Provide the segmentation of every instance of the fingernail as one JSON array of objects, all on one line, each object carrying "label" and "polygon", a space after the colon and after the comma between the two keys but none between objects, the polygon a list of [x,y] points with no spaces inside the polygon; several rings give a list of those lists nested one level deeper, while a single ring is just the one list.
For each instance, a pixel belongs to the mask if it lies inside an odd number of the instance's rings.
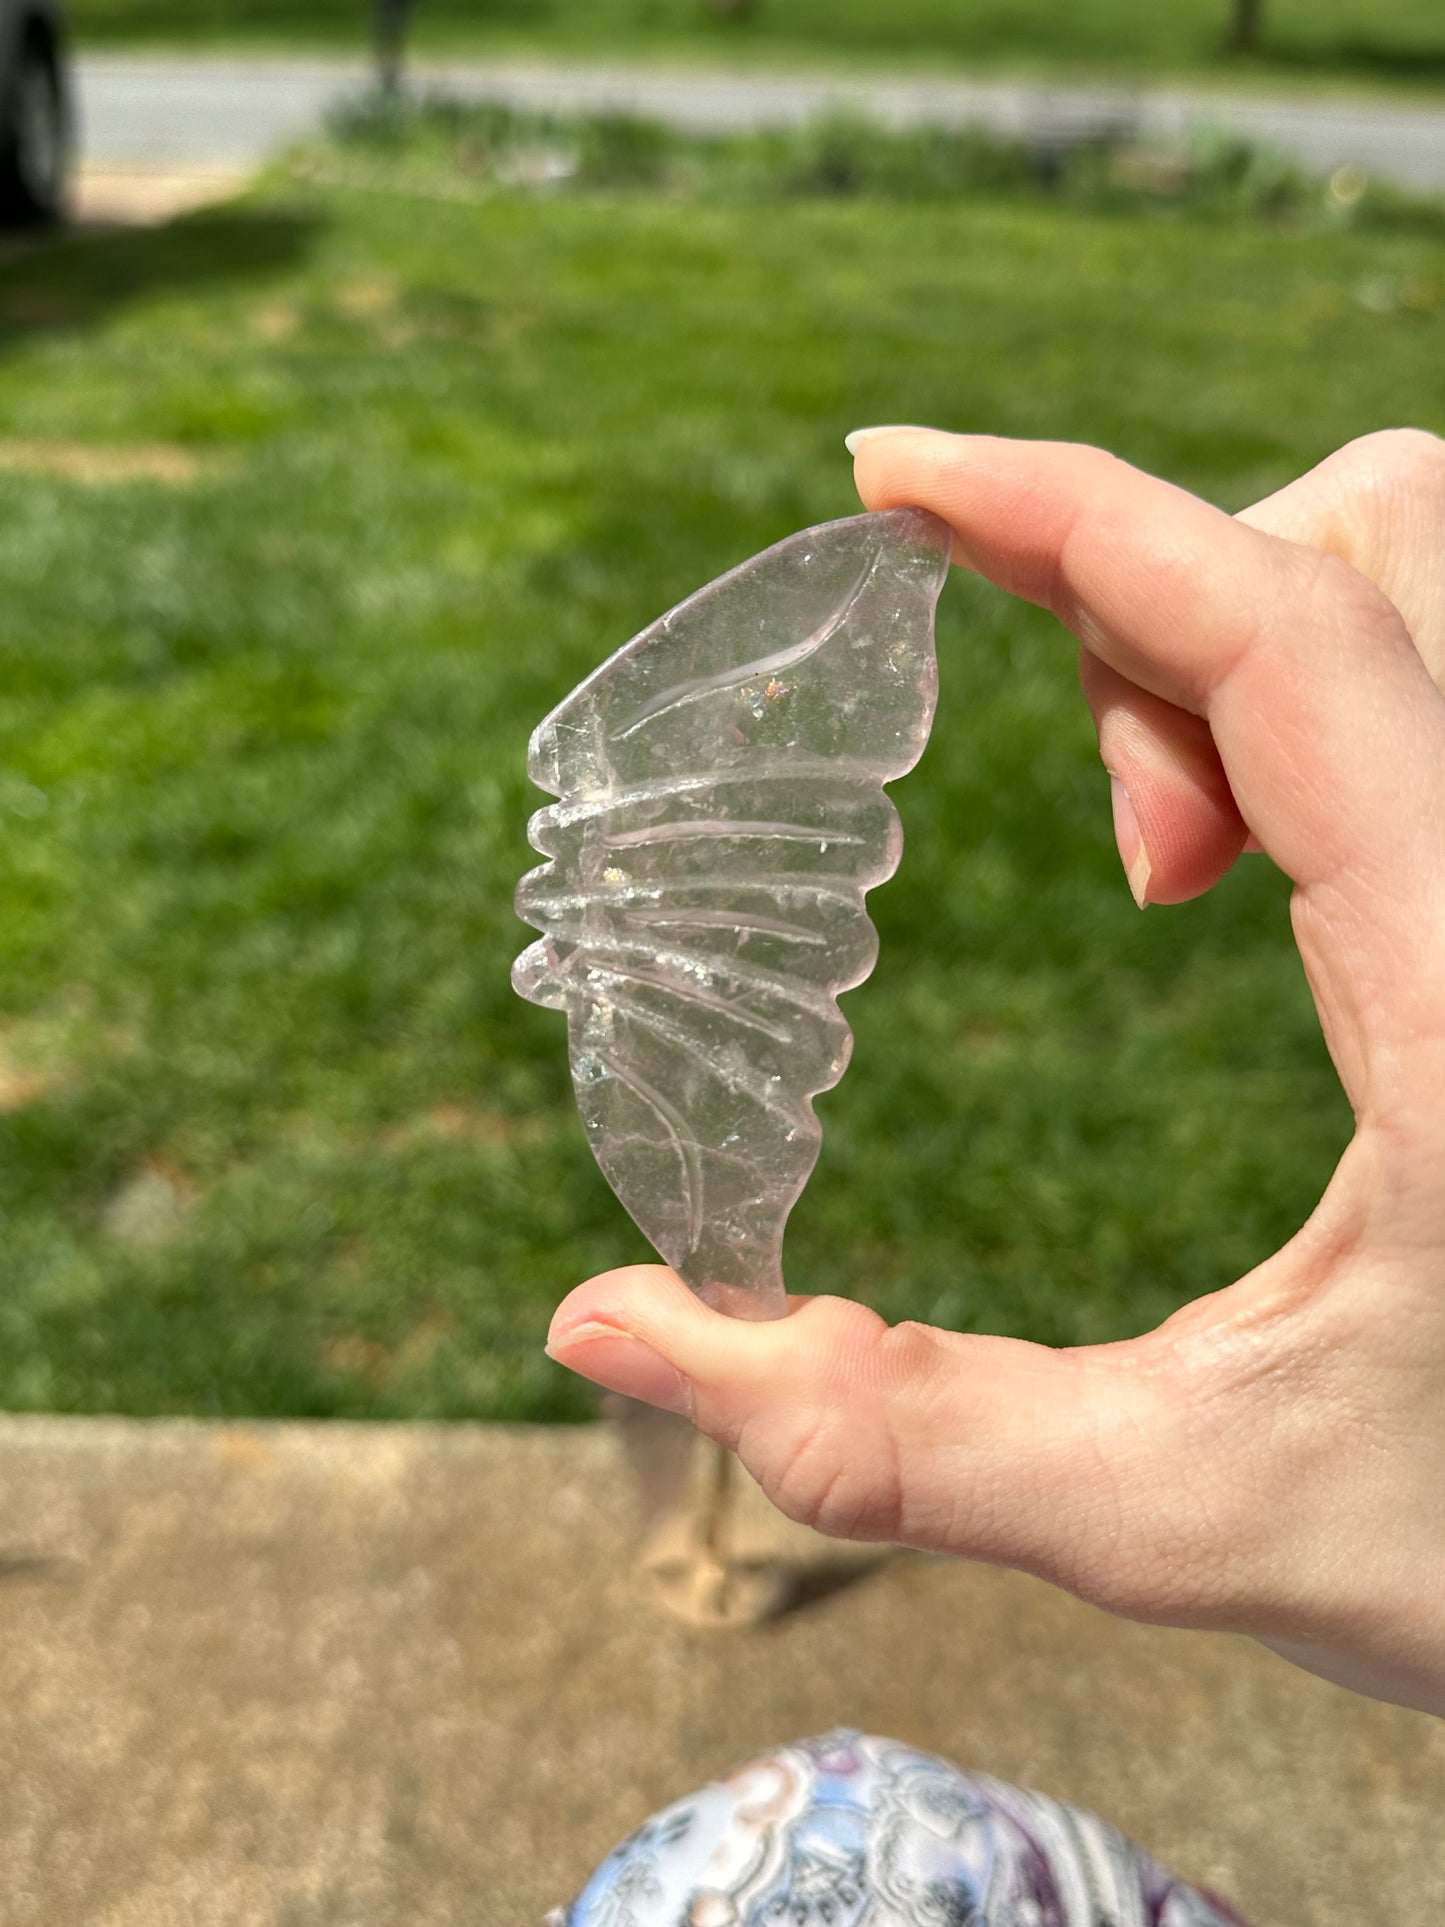
[{"label": "fingernail", "polygon": [[1142,837],[1135,812],[1123,784],[1110,772],[1111,795],[1115,838],[1131,892],[1138,907],[1142,909],[1148,905],[1148,890],[1152,868]]},{"label": "fingernail", "polygon": [[675,1413],[692,1416],[692,1391],[690,1383],[676,1368],[636,1337],[615,1327],[593,1322],[579,1325],[546,1345],[547,1356],[610,1390]]},{"label": "fingernail", "polygon": [[861,444],[874,438],[899,432],[905,432],[917,426],[916,424],[888,424],[863,427],[850,432],[845,438],[845,447],[850,454],[856,455]]}]

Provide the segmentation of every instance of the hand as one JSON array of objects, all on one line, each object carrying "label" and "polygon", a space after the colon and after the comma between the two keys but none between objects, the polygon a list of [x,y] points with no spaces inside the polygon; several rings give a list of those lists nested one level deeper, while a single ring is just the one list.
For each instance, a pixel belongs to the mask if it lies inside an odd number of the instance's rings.
[{"label": "hand", "polygon": [[1188,1305],[1153,1333],[1123,1343],[1058,1351],[1009,1339],[886,1324],[858,1303],[799,1299],[777,1324],[736,1323],[706,1309],[662,1266],[615,1271],[572,1292],[552,1323],[550,1354],[608,1387],[692,1413],[701,1429],[732,1447],[783,1511],[835,1535],[893,1540],[1030,1570],[1134,1619],[1248,1632],[1308,1669],[1379,1697],[1445,1713],[1445,697],[1445,444],[1410,430],[1365,437],[1236,519],[1095,449],[893,429],[855,437],[859,489],[870,508],[920,503],[951,522],[958,562],[1056,613],[1082,642],[1082,677],[1114,788],[1120,852],[1139,900],[1176,903],[1212,887],[1252,839],[1293,879],[1293,927],[1333,1058],[1355,1112],[1356,1133],[1316,1212],[1283,1250],[1239,1282]]}]

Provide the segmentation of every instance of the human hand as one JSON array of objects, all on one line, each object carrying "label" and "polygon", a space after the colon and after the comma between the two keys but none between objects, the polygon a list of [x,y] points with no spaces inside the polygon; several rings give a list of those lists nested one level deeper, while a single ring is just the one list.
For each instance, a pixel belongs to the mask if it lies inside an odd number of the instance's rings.
[{"label": "human hand", "polygon": [[663,1266],[636,1267],[598,1277],[569,1295],[552,1321],[550,1355],[612,1389],[691,1413],[702,1430],[733,1448],[782,1511],[838,1536],[890,1540],[1027,1569],[1129,1618],[1250,1633],[1300,1665],[1367,1693],[1445,1714],[1445,696],[1445,444],[1411,430],[1368,436],[1236,519],[1095,449],[956,436],[910,427],[852,437],[866,505],[930,507],[956,529],[955,559],[1011,592],[1051,608],[1082,642],[1081,674],[1114,788],[1120,854],[1139,901],[1180,902],[1213,886],[1253,839],[1293,880],[1292,922],[1328,1044],[1356,1116],[1355,1135],[1315,1213],[1286,1247],[1239,1282],[1186,1306],[1157,1330],[1127,1342],[1069,1350],[885,1322],[859,1303],[799,1298],[777,1323],[739,1323],[707,1309]]}]

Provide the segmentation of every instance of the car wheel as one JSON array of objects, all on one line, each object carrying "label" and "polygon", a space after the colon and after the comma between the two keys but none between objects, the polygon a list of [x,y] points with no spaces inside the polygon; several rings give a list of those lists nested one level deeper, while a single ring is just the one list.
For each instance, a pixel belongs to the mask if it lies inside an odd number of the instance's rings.
[{"label": "car wheel", "polygon": [[56,60],[48,44],[32,36],[22,44],[5,98],[3,123],[0,127],[0,219],[11,223],[59,220],[65,209],[69,157],[67,117]]}]

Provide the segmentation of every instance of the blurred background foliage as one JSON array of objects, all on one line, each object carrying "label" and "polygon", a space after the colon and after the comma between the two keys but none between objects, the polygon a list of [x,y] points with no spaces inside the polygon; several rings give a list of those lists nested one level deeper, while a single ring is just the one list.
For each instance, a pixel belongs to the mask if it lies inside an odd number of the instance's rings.
[{"label": "blurred background foliage", "polygon": [[[1274,84],[1288,78],[1437,87],[1445,83],[1445,17],[1437,0],[1268,0],[1256,9],[1232,0],[929,0],[757,0],[743,6],[720,0],[419,0],[415,22],[417,48],[629,58],[757,59],[805,64],[879,61],[941,67],[986,64],[1018,69],[1067,68],[1096,71],[1191,71],[1236,79],[1258,73]],[[70,15],[82,41],[358,41],[366,29],[367,0],[69,0]],[[1260,15],[1253,52],[1230,51],[1245,16]]]},{"label": "blurred background foliage", "polygon": [[[572,128],[439,111],[354,119],[233,204],[142,235],[72,241],[0,261],[0,573],[6,585],[0,742],[0,1403],[11,1408],[533,1418],[584,1417],[589,1394],[539,1354],[551,1306],[583,1274],[646,1254],[587,1155],[568,1086],[562,1021],[513,997],[507,967],[528,936],[509,906],[527,851],[526,733],[588,668],[674,600],[789,530],[855,509],[843,433],[889,419],[1099,441],[1232,507],[1272,489],[1352,435],[1398,420],[1445,429],[1445,272],[1435,211],[1305,186],[1261,158],[1205,152],[1174,168],[1098,152],[1061,171],[974,144],[944,153],[850,130],[851,170],[837,176],[838,129],[707,148],[617,122]],[[1050,620],[958,574],[941,604],[942,705],[928,757],[897,792],[909,842],[900,876],[872,899],[883,951],[875,978],[844,1001],[858,1049],[843,1086],[821,1101],[825,1151],[789,1234],[790,1284],[862,1295],[886,1313],[1064,1343],[1133,1333],[1262,1259],[1309,1211],[1349,1130],[1290,939],[1284,880],[1252,858],[1202,903],[1138,914],[1113,853],[1106,786],[1065,637]]]}]

